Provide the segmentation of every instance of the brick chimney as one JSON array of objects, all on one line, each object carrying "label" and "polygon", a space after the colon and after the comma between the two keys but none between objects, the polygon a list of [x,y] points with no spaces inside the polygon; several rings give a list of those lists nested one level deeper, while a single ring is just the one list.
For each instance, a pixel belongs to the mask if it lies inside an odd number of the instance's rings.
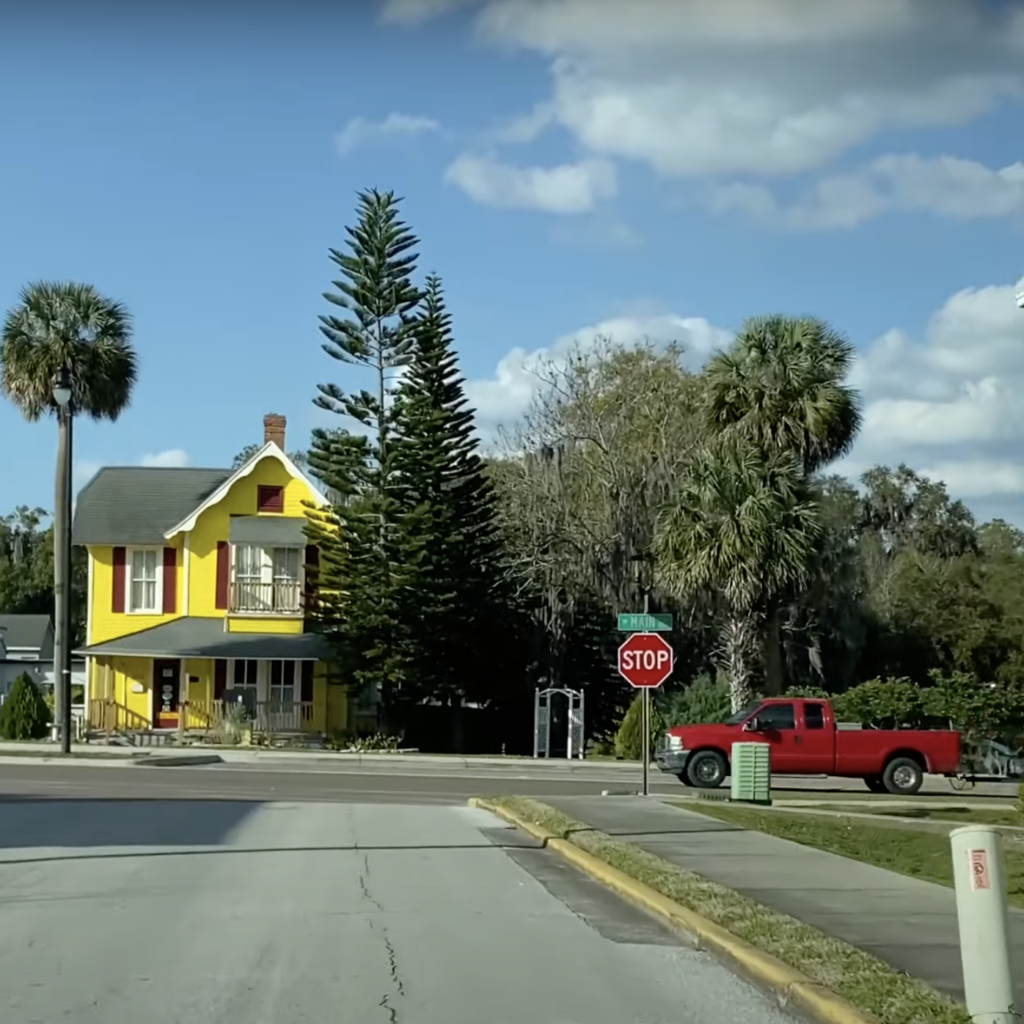
[{"label": "brick chimney", "polygon": [[285,449],[286,418],[282,415],[271,413],[264,416],[264,444],[273,441],[283,452]]}]

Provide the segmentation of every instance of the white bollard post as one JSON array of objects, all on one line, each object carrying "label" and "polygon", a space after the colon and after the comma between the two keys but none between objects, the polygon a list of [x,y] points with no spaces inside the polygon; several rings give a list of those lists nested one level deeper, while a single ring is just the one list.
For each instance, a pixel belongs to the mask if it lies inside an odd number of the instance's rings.
[{"label": "white bollard post", "polygon": [[1018,1016],[1015,1011],[1010,957],[1006,881],[999,833],[992,827],[979,825],[960,828],[950,832],[966,1006],[974,1024],[1016,1024]]}]

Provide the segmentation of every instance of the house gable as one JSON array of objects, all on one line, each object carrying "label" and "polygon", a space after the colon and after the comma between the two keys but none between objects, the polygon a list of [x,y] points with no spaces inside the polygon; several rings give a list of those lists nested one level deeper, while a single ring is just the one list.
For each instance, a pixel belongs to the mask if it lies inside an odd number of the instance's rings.
[{"label": "house gable", "polygon": [[[195,508],[192,512],[165,533],[165,538],[170,540],[180,533],[187,533],[195,530],[201,516],[208,510],[220,504],[236,491],[236,487],[249,479],[253,493],[252,512],[242,511],[235,514],[254,514],[259,508],[259,487],[269,488],[279,486],[284,487],[286,494],[290,489],[296,494],[304,490],[303,499],[321,506],[328,504],[328,500],[315,485],[295,464],[275,442],[269,441]],[[298,511],[288,511],[287,496],[281,512],[286,515],[303,514],[301,504],[297,507]],[[262,464],[275,460],[284,472],[283,476]],[[290,480],[301,486],[293,489],[289,485]],[[247,492],[245,487],[240,487],[238,493]]]}]

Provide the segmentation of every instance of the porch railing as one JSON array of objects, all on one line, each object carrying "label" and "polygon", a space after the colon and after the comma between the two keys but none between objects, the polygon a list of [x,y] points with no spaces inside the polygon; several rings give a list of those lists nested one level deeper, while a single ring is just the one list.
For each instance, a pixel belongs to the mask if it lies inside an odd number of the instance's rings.
[{"label": "porch railing", "polygon": [[[257,702],[247,717],[254,730],[271,733],[308,732],[314,719],[315,707],[313,702],[262,701]],[[222,699],[208,702],[189,701],[183,704],[188,730],[214,730],[219,726],[229,708],[237,705],[228,705]]]},{"label": "porch railing", "polygon": [[301,584],[297,581],[281,581],[270,583],[236,581],[231,584],[230,593],[229,611],[236,613],[278,615],[296,615],[302,612]]},{"label": "porch railing", "polygon": [[[270,734],[311,732],[315,714],[314,702],[262,701],[255,705],[249,717],[253,730]],[[149,719],[112,700],[100,698],[89,701],[89,726],[94,730],[107,733],[149,731],[155,727]],[[179,706],[179,732],[211,732],[217,730],[226,714],[226,706],[223,700],[205,701],[187,700]]]},{"label": "porch railing", "polygon": [[90,728],[109,733],[120,731],[145,731],[152,728],[152,723],[144,716],[110,699],[90,699],[88,716]]}]

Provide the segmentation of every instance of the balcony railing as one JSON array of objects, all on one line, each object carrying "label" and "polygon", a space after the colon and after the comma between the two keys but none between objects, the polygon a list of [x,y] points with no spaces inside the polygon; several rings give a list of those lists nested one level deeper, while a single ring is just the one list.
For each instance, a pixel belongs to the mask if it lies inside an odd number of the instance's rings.
[{"label": "balcony railing", "polygon": [[235,581],[231,587],[229,611],[235,613],[274,615],[296,615],[302,612],[302,600],[301,587],[299,581],[281,581],[270,583],[241,582]]}]

